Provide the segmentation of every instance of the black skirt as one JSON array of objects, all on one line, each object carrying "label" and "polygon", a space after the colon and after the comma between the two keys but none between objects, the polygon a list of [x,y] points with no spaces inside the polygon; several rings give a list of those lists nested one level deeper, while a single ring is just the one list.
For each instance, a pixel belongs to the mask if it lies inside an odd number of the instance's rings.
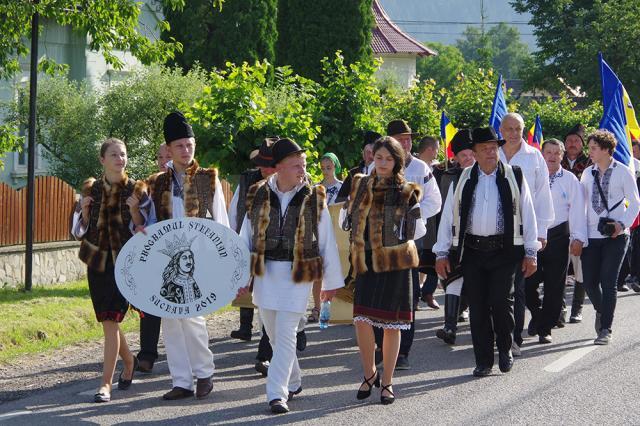
[{"label": "black skirt", "polygon": [[87,274],[90,294],[96,318],[98,322],[109,321],[122,322],[129,308],[129,303],[120,292],[115,281],[114,266],[111,255],[109,253],[104,272],[98,272],[88,267]]},{"label": "black skirt", "polygon": [[411,270],[407,269],[396,271],[377,273],[373,271],[371,256],[371,250],[366,250],[365,259],[368,270],[365,274],[358,274],[355,280],[355,284],[353,314],[354,322],[359,321],[365,322],[377,327],[395,329],[409,329],[413,318],[412,305],[413,300]]}]

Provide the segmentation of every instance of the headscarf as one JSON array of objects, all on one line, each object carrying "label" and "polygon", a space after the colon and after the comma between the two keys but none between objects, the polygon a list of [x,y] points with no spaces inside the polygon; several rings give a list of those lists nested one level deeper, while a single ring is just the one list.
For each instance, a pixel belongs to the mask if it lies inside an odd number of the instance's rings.
[{"label": "headscarf", "polygon": [[327,159],[331,160],[334,164],[335,168],[335,173],[336,175],[340,175],[342,170],[341,165],[337,157],[334,153],[329,152],[322,155],[321,160],[322,161],[323,159]]}]

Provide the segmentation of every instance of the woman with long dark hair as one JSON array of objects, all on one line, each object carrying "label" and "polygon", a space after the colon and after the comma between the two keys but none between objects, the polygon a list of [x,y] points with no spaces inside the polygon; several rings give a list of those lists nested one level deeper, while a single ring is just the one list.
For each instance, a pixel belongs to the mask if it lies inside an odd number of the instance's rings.
[{"label": "woman with long dark hair", "polygon": [[[354,177],[350,197],[342,213],[343,229],[351,231],[350,257],[353,270],[356,275],[353,314],[360,354],[364,372],[364,380],[357,394],[357,399],[364,399],[370,396],[373,387],[382,385],[380,397],[382,404],[391,404],[395,398],[392,387],[392,377],[400,346],[400,330],[410,328],[413,315],[411,269],[418,266],[419,258],[414,240],[424,235],[426,230],[420,214],[421,189],[419,185],[406,181],[403,175],[405,154],[401,145],[393,137],[384,137],[376,140],[373,150],[375,167],[370,176],[358,175]],[[384,329],[383,349],[384,371],[382,377],[376,370],[374,359],[375,342],[373,327]]]}]

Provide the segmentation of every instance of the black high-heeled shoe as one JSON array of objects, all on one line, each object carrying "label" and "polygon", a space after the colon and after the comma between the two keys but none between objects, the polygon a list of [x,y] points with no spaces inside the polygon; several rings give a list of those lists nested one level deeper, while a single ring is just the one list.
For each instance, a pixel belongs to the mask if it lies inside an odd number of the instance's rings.
[{"label": "black high-heeled shoe", "polygon": [[[364,377],[364,381],[363,381],[362,385],[367,385],[369,390],[358,390],[357,395],[357,400],[362,400],[368,398],[371,394],[372,389],[375,385],[375,387],[380,387],[380,379],[379,372],[377,371],[369,378]],[[372,384],[371,382],[374,378],[375,376],[375,380]]]},{"label": "black high-heeled shoe", "polygon": [[[381,393],[380,400],[383,405],[387,405],[392,404],[395,400],[395,396],[393,392],[389,389],[392,385],[391,383],[387,385],[383,385],[381,388]],[[390,395],[391,396],[386,396],[382,395],[382,392],[386,390]]]},{"label": "black high-heeled shoe", "polygon": [[139,362],[136,356],[134,356],[133,359],[134,363],[132,371],[131,378],[127,380],[128,379],[123,379],[123,377],[122,376],[124,372],[124,368],[121,372],[119,376],[118,383],[118,389],[121,390],[125,390],[129,389],[132,383],[135,373],[135,372],[138,368],[139,364]]}]

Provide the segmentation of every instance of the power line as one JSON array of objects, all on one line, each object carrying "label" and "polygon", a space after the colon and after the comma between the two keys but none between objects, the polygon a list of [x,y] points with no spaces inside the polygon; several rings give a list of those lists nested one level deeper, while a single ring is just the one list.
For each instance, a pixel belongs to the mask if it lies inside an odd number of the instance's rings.
[{"label": "power line", "polygon": [[[411,31],[407,30],[406,32],[410,34],[415,34],[436,35],[463,35],[466,33],[462,32],[443,32],[421,31]],[[521,36],[533,36],[536,34],[530,33],[520,33]]]},{"label": "power line", "polygon": [[[450,24],[461,25],[482,25],[482,21],[441,21],[419,20],[393,20],[394,24],[413,25],[436,24],[445,24],[452,25]],[[502,23],[516,25],[529,25],[529,21],[485,21],[484,24],[491,25],[497,25]]]}]

